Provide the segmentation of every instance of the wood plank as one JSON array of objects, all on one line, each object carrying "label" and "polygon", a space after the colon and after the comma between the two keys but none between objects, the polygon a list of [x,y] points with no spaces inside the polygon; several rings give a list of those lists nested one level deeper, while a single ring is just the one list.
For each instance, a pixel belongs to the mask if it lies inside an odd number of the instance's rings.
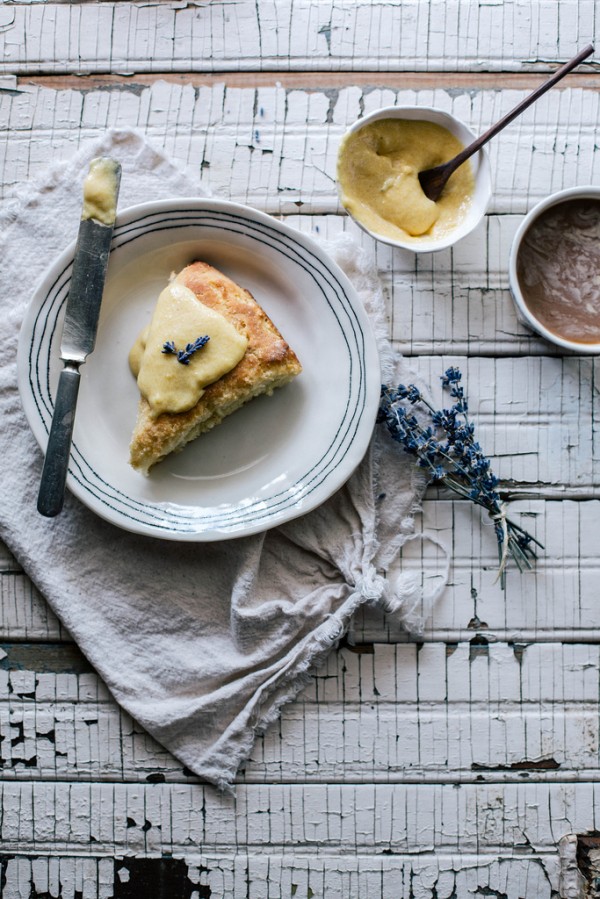
[{"label": "wood plank", "polygon": [[[237,778],[240,783],[318,782],[395,783],[535,782],[600,781],[600,730],[598,725],[600,645],[535,644],[527,646],[488,643],[476,636],[469,643],[449,644],[344,646],[332,654],[294,703],[285,706],[280,720],[257,740],[252,755]],[[184,782],[197,780],[114,703],[103,683],[71,646],[4,645],[0,671],[0,764],[3,780],[60,780],[71,781]]]},{"label": "wood plank", "polygon": [[[433,105],[459,116],[480,133],[523,98],[525,91],[464,88],[450,91],[441,86],[419,90],[349,87],[321,90],[286,87],[232,88],[222,84],[198,87],[160,81],[147,86],[132,84],[113,88],[56,90],[28,85],[0,90],[0,164],[3,198],[10,198],[22,183],[41,174],[48,165],[49,154],[62,159],[74,153],[82,143],[103,133],[106,129],[125,125],[142,129],[155,145],[162,148],[194,177],[201,173],[207,187],[217,196],[251,204],[274,214],[340,213],[334,180],[337,148],[347,126],[363,114],[385,105]],[[593,124],[600,117],[599,91],[573,88],[548,93],[488,145],[494,179],[492,213],[521,215],[550,192],[578,184],[595,183],[600,157]],[[438,264],[452,255],[450,251],[417,261],[412,253],[397,253],[405,269]],[[486,238],[481,232],[473,245],[463,244],[473,266],[473,253],[485,252]],[[498,269],[491,269],[492,289]],[[501,238],[492,231],[490,239],[497,243]]]},{"label": "wood plank", "polygon": [[455,784],[410,785],[378,784],[312,785],[239,785],[233,797],[201,785],[30,783],[2,783],[1,851],[43,854],[90,852],[96,855],[152,853],[203,853],[259,851],[267,858],[281,855],[283,844],[294,845],[296,858],[309,854],[314,859],[335,855],[379,857],[386,849],[401,856],[418,848],[423,852],[490,856],[554,854],[558,863],[557,843],[568,834],[586,832],[597,825],[599,784]]},{"label": "wood plank", "polygon": [[[69,639],[56,617],[51,611],[37,589],[15,561],[10,563],[10,567],[0,575],[0,633],[15,634],[11,639],[31,639],[47,641]],[[12,559],[6,548],[2,545],[6,555]]]},{"label": "wood plank", "polygon": [[[429,500],[424,505],[424,515],[415,519],[418,529],[435,536],[453,554],[450,582],[432,609],[424,609],[425,625],[422,640],[453,643],[468,642],[479,633],[490,641],[533,642],[595,642],[600,624],[600,607],[597,601],[599,569],[597,543],[598,500],[578,501],[525,501],[512,504],[511,512],[544,543],[535,571],[520,574],[513,567],[509,568],[505,593],[496,581],[497,565],[495,538],[484,516],[470,503]],[[68,636],[25,574],[9,572],[0,577],[0,639],[7,641],[68,641]],[[359,642],[407,642],[407,634],[394,619],[376,610],[369,609],[357,615],[353,638]],[[428,593],[445,571],[446,556],[430,542],[414,541],[404,549],[403,564],[408,569],[423,573],[425,587]]]},{"label": "wood plank", "polygon": [[451,250],[419,256],[392,248],[369,237],[346,216],[297,214],[284,217],[286,222],[319,241],[339,241],[344,234],[356,242],[375,264],[386,296],[390,335],[397,348],[406,356],[446,353],[476,356],[559,356],[559,350],[539,338],[518,320],[509,290],[508,261],[512,239],[522,219],[520,215],[490,214],[476,231],[461,241]]},{"label": "wood plank", "polygon": [[[383,80],[387,89],[413,90],[434,89],[440,87],[440,73],[410,71],[377,73],[373,72],[303,71],[265,71],[248,73],[234,71],[177,73],[173,72],[138,73],[125,75],[88,73],[53,75],[36,74],[30,75],[4,75],[1,82],[6,88],[16,90],[28,85],[60,90],[85,90],[115,88],[130,89],[150,86],[159,81],[193,87],[213,87],[224,84],[228,88],[248,88],[250,81],[252,89],[282,86],[287,90],[296,89],[321,92],[357,86],[364,90],[381,89]],[[448,70],[443,73],[444,91],[502,89],[533,91],[546,77],[540,72],[459,72]],[[589,71],[576,70],[569,74],[568,80],[558,82],[552,90],[579,89],[598,90],[599,79],[594,66],[588,65]]]},{"label": "wood plank", "polygon": [[424,5],[408,0],[362,0],[358,3],[269,0],[256,4],[250,0],[238,0],[233,4],[165,2],[148,4],[17,2],[3,8],[0,18],[0,50],[3,72],[85,72],[220,71],[301,70],[368,71],[496,71],[543,70],[571,57],[589,39],[594,10],[593,0],[562,0],[560,6],[550,0],[516,0],[502,4],[487,2],[474,5],[468,0],[440,0]]},{"label": "wood plank", "polygon": [[519,486],[558,487],[563,491],[571,485],[591,492],[598,481],[595,441],[598,396],[594,386],[598,360],[593,357],[530,357],[506,359],[444,356],[438,357],[424,356],[411,360],[415,370],[431,388],[435,407],[440,409],[448,397],[442,393],[440,377],[449,366],[457,366],[461,369],[471,417],[476,427],[476,436],[490,458],[496,474],[504,483]]},{"label": "wood plank", "polygon": [[[4,899],[28,899],[50,895],[68,899],[105,899],[109,896],[115,899],[162,899],[190,896],[194,899],[241,899],[280,899],[285,896],[300,899],[347,899],[351,897],[376,896],[380,899],[439,899],[471,895],[500,897],[504,899],[556,899],[558,886],[565,881],[562,869],[569,873],[571,882],[580,876],[573,860],[544,852],[501,855],[497,858],[469,853],[402,854],[386,848],[384,857],[346,854],[319,857],[287,854],[223,851],[218,854],[187,848],[184,854],[158,858],[143,850],[127,857],[86,853],[85,858],[62,854],[28,856],[21,853],[0,855],[0,872],[5,884]],[[579,897],[579,893],[560,893],[561,896]]]},{"label": "wood plank", "polygon": [[[598,516],[598,502],[575,502],[515,503],[510,507],[523,526],[534,532],[544,545],[533,572],[519,574],[513,567],[508,570],[506,591],[502,591],[497,582],[497,563],[495,538],[491,529],[472,503],[425,502],[423,518],[416,521],[424,533],[436,536],[452,554],[450,582],[432,609],[425,611],[424,639],[453,642],[472,639],[478,633],[490,641],[503,640],[519,643],[553,640],[568,641],[595,640],[594,632],[600,625],[600,614],[597,609],[598,565],[596,531]],[[408,568],[436,578],[443,573],[445,560],[439,550],[429,542],[415,541],[404,549],[403,564]],[[356,621],[356,640],[380,640],[386,631],[390,640],[406,639],[397,623],[369,609]],[[424,578],[425,588],[431,582]]]},{"label": "wood plank", "polygon": [[6,575],[18,573],[22,571],[21,567],[18,562],[3,542],[0,539],[0,575]]}]

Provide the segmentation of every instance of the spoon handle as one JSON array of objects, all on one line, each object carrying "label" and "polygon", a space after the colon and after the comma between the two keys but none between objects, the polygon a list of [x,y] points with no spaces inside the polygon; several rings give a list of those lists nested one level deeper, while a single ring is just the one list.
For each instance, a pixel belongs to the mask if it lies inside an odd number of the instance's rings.
[{"label": "spoon handle", "polygon": [[590,44],[582,50],[574,57],[556,70],[551,77],[537,88],[513,109],[462,151],[452,160],[452,172],[454,170],[476,152],[507,125],[573,69],[594,52],[594,47]]}]

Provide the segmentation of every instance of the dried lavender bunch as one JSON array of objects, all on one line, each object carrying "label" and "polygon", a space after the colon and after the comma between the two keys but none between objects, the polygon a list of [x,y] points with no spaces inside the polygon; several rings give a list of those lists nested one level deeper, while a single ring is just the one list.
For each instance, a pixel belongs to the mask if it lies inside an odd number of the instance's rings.
[{"label": "dried lavender bunch", "polygon": [[[505,582],[505,569],[509,554],[520,569],[531,568],[536,555],[533,544],[542,547],[541,543],[507,516],[506,506],[497,490],[499,480],[492,472],[490,462],[474,438],[474,426],[468,416],[468,405],[461,382],[462,374],[458,368],[450,367],[442,377],[442,385],[456,402],[449,408],[436,411],[427,399],[415,385],[399,385],[395,388],[382,387],[378,421],[384,423],[393,439],[402,445],[405,450],[417,457],[419,466],[429,471],[432,481],[441,483],[462,497],[469,499],[485,508],[494,522],[499,554],[499,577],[503,587]],[[417,406],[427,411],[431,425],[423,426],[411,408]]]}]

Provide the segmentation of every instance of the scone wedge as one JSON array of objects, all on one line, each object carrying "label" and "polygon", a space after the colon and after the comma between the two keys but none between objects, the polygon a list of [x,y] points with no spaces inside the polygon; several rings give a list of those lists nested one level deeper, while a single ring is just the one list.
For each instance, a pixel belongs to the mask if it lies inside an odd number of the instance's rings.
[{"label": "scone wedge", "polygon": [[140,396],[137,419],[130,444],[130,462],[133,468],[145,474],[157,463],[172,453],[180,450],[191,441],[217,425],[251,399],[285,385],[301,372],[301,365],[296,355],[252,295],[218,270],[206,263],[198,261],[186,267],[176,276],[175,281],[190,289],[200,302],[224,316],[248,342],[245,354],[233,369],[205,388],[200,400],[189,410],[176,413],[164,412],[156,417],[144,396]]}]

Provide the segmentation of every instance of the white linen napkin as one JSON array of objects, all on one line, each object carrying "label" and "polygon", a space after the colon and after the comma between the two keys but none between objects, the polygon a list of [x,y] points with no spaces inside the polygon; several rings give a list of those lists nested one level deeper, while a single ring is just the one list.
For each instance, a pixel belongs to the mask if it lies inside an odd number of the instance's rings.
[{"label": "white linen napkin", "polygon": [[[0,285],[2,357],[0,367],[1,457],[0,534],[106,683],[118,702],[191,771],[220,787],[231,783],[241,762],[249,755],[256,735],[276,717],[282,704],[294,698],[308,676],[348,629],[352,615],[362,603],[379,603],[415,628],[420,623],[420,579],[397,566],[399,547],[413,536],[413,516],[425,483],[419,471],[379,428],[364,461],[346,485],[319,509],[293,522],[256,536],[207,544],[174,543],[127,533],[97,517],[68,493],[62,514],[53,520],[40,517],[35,507],[43,458],[26,422],[17,388],[16,361],[17,338],[24,312],[38,280],[78,232],[82,180],[90,159],[102,153],[118,157],[123,164],[120,209],[151,198],[202,195],[199,183],[195,184],[134,131],[114,131],[84,147],[72,160],[55,165],[37,182],[27,185],[0,215]],[[371,316],[379,338],[386,377],[396,380],[390,349],[383,334],[383,301],[377,276],[353,241],[327,248],[354,283]]]}]

